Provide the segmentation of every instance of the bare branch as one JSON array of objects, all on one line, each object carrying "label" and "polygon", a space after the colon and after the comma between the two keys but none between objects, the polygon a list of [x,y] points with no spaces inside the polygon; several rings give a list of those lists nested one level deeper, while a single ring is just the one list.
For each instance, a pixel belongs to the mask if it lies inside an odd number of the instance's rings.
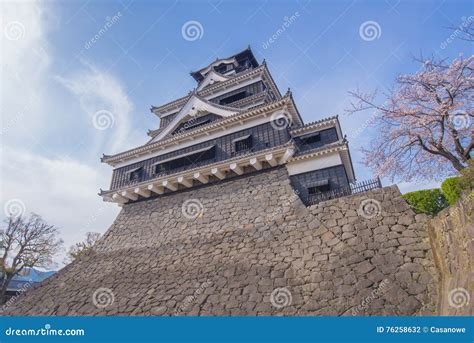
[{"label": "bare branch", "polygon": [[0,287],[0,300],[4,299],[7,287],[10,281],[25,268],[42,267],[46,267],[52,263],[52,258],[58,251],[62,245],[62,240],[58,239],[59,232],[55,226],[48,224],[39,216],[35,214],[31,214],[28,220],[20,216],[16,218],[9,217],[6,222],[7,226],[0,231],[0,256],[1,254],[0,267],[1,280]]},{"label": "bare branch", "polygon": [[[365,93],[358,89],[350,93],[354,100],[350,109],[346,110],[349,114],[353,114],[370,110],[375,112],[371,124],[376,134],[368,148],[363,149],[365,164],[377,174],[388,173],[391,178],[404,180],[440,178],[458,172],[467,166],[468,161],[472,158],[474,131],[473,121],[474,109],[474,55],[466,59],[460,58],[447,65],[444,61],[419,59],[422,64],[420,70],[413,74],[397,76],[394,89],[382,97],[376,98],[376,92]],[[389,164],[391,168],[385,168]]]}]

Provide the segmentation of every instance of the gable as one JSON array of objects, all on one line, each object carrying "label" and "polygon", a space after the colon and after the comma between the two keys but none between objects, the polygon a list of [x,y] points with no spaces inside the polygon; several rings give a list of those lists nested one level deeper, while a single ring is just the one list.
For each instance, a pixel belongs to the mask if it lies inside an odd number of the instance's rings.
[{"label": "gable", "polygon": [[216,82],[220,82],[228,80],[230,78],[216,72],[213,70],[211,70],[200,83],[197,89],[199,91],[206,87],[206,86],[214,84]]},{"label": "gable", "polygon": [[218,119],[221,118],[221,117],[213,113],[209,113],[198,116],[197,116],[190,118],[192,119],[186,118],[180,123],[176,129],[171,132],[171,134],[176,134],[180,133],[197,128],[197,127],[205,125]]},{"label": "gable", "polygon": [[182,108],[168,125],[168,126],[161,131],[151,142],[155,142],[160,140],[167,136],[170,133],[176,130],[181,123],[194,118],[201,113],[212,113],[219,116],[224,118],[231,116],[240,112],[240,109],[224,106],[218,105],[210,102],[194,94],[190,98],[186,104]]},{"label": "gable", "polygon": [[231,64],[238,65],[238,63],[234,56],[233,58],[223,59],[219,59],[215,61],[205,68],[199,71],[199,72],[201,75],[205,75],[210,72],[213,68],[222,64]]}]

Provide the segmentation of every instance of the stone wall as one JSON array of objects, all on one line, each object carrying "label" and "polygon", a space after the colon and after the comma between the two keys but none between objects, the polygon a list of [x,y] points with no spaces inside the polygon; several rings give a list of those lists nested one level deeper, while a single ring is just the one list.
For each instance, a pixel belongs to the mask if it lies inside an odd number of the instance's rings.
[{"label": "stone wall", "polygon": [[429,221],[427,226],[433,251],[434,258],[440,277],[439,287],[438,312],[439,315],[474,315],[474,309],[472,296],[474,293],[474,226],[473,222],[474,214],[474,196],[469,196],[458,202],[456,205],[442,211],[434,218]]},{"label": "stone wall", "polygon": [[257,174],[124,206],[118,217],[99,243],[95,252],[71,264],[17,300],[5,313],[17,315],[411,315],[435,313],[436,285],[433,275],[434,267],[427,234],[423,227],[428,217],[415,214],[401,197],[398,188],[393,186],[326,202],[306,208],[290,186],[286,169],[278,168]]}]

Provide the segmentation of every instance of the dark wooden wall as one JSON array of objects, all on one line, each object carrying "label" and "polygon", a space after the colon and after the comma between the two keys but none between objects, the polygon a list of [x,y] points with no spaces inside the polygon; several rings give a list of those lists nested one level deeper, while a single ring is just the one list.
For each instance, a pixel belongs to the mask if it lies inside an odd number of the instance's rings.
[{"label": "dark wooden wall", "polygon": [[[117,189],[126,186],[132,185],[141,181],[152,179],[158,177],[154,173],[154,169],[153,164],[166,159],[188,153],[214,145],[215,145],[215,158],[211,161],[208,160],[203,162],[191,161],[188,167],[172,171],[170,173],[186,170],[215,162],[223,161],[235,156],[233,140],[251,134],[253,138],[253,151],[257,151],[281,145],[287,142],[290,138],[288,130],[278,130],[274,128],[271,123],[266,123],[230,134],[169,153],[152,158],[123,167],[115,169],[112,176],[111,189]],[[141,179],[130,183],[127,172],[140,167],[143,167]]]},{"label": "dark wooden wall", "polygon": [[314,135],[316,133],[307,134],[302,136],[294,137],[295,143],[298,148],[298,152],[302,152],[321,147],[328,144],[335,142],[339,140],[335,127],[323,130],[317,132],[321,136],[321,141],[310,144],[303,144],[305,138]]},{"label": "dark wooden wall", "polygon": [[300,174],[290,176],[290,181],[293,187],[296,191],[302,200],[305,201],[308,197],[308,192],[307,188],[313,183],[321,180],[328,179],[330,189],[332,189],[349,186],[349,184],[345,169],[343,165],[336,165],[338,166],[329,167],[324,169],[316,170]]}]

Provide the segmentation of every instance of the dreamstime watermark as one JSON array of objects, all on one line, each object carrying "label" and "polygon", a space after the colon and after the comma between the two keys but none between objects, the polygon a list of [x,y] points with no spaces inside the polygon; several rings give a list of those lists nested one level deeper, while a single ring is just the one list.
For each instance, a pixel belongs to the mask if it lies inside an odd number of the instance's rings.
[{"label": "dreamstime watermark", "polygon": [[368,308],[369,304],[375,299],[386,292],[387,288],[390,283],[389,279],[385,279],[380,282],[380,283],[376,289],[374,290],[366,297],[363,300],[358,306],[352,309],[352,315],[356,317],[359,313],[359,312],[364,310]]},{"label": "dreamstime watermark", "polygon": [[278,309],[280,309],[287,306],[290,306],[292,302],[292,295],[290,291],[286,288],[275,288],[270,295],[270,301],[273,306]]},{"label": "dreamstime watermark", "polygon": [[451,290],[450,290],[448,294],[448,302],[450,306],[456,308],[460,308],[469,305],[470,299],[470,295],[468,291],[466,289],[462,288],[455,288]]},{"label": "dreamstime watermark", "polygon": [[271,116],[271,125],[274,129],[279,130],[284,130],[290,127],[292,123],[292,119],[288,113],[281,111],[276,111],[278,112],[274,112]]},{"label": "dreamstime watermark", "polygon": [[359,34],[362,39],[366,41],[373,41],[380,38],[382,34],[382,30],[380,25],[375,21],[366,21],[360,25],[359,30]]},{"label": "dreamstime watermark", "polygon": [[286,199],[281,203],[281,207],[289,206],[295,202],[299,199],[300,199],[300,190],[292,188],[291,196],[287,199]]},{"label": "dreamstime watermark", "polygon": [[171,134],[172,136],[177,135],[182,133],[188,130],[194,126],[196,124],[200,124],[196,121],[203,116],[199,115],[203,112],[202,111],[193,107],[192,107],[190,112],[187,114],[191,116],[191,119],[185,122],[181,127]]},{"label": "dreamstime watermark", "polygon": [[204,207],[200,200],[196,199],[189,199],[185,201],[184,201],[182,205],[182,209],[181,209],[183,216],[187,218],[188,219],[195,219],[202,216],[204,211]]},{"label": "dreamstime watermark", "polygon": [[97,308],[102,309],[107,307],[113,304],[115,300],[114,294],[111,289],[102,287],[100,288],[99,288],[93,293],[92,298],[93,303]]},{"label": "dreamstime watermark", "polygon": [[372,219],[380,215],[381,213],[381,206],[380,202],[374,199],[366,199],[361,202],[359,207],[357,211],[359,215],[366,219]]},{"label": "dreamstime watermark", "polygon": [[113,26],[119,21],[122,16],[121,12],[119,11],[112,17],[106,17],[106,22],[100,30],[88,41],[84,44],[84,48],[87,50],[89,49],[105,35],[109,29]]},{"label": "dreamstime watermark", "polygon": [[8,301],[0,307],[0,313],[2,313],[6,311],[10,306],[12,306],[17,299],[21,294],[25,292],[30,288],[31,288],[33,284],[32,280],[30,280],[28,281],[18,289],[17,293],[11,297]]},{"label": "dreamstime watermark", "polygon": [[371,127],[375,123],[377,118],[380,117],[381,113],[377,112],[376,112],[368,118],[364,123],[355,130],[354,130],[349,133],[349,137],[350,139],[354,139],[358,137],[361,134],[368,128]]},{"label": "dreamstime watermark", "polygon": [[181,29],[182,36],[185,40],[190,41],[195,41],[202,38],[204,34],[204,29],[201,23],[197,21],[193,20],[184,23]]},{"label": "dreamstime watermark", "polygon": [[24,38],[26,34],[26,30],[24,25],[21,22],[17,21],[12,21],[5,25],[4,32],[4,34],[7,40],[15,41],[20,40]]},{"label": "dreamstime watermark", "polygon": [[9,217],[13,219],[18,219],[16,218],[20,217],[25,214],[26,210],[26,206],[24,202],[19,199],[15,198],[7,201],[4,205],[4,213],[6,217]]},{"label": "dreamstime watermark", "polygon": [[453,127],[457,130],[461,130],[470,128],[471,124],[471,119],[468,113],[463,113],[461,114],[453,114],[449,116],[449,121]]},{"label": "dreamstime watermark", "polygon": [[93,115],[92,120],[93,125],[96,129],[101,130],[106,130],[114,126],[115,119],[114,115],[110,111],[104,110],[99,110]]},{"label": "dreamstime watermark", "polygon": [[179,315],[191,306],[192,303],[195,302],[198,296],[204,293],[205,289],[211,286],[213,282],[209,281],[207,281],[203,283],[194,291],[193,295],[187,296],[176,310],[174,315]]},{"label": "dreamstime watermark", "polygon": [[461,20],[462,21],[460,25],[456,28],[452,34],[440,44],[440,48],[443,50],[451,43],[462,34],[466,31],[466,29],[470,27],[471,23],[473,23],[474,21],[474,16],[470,16],[468,17],[462,17]]},{"label": "dreamstime watermark", "polygon": [[49,336],[47,337],[56,336],[85,336],[85,329],[53,329],[50,324],[45,324],[43,328],[35,329],[30,328],[26,329],[20,328],[21,329],[15,328],[10,327],[5,330],[5,335],[8,336]]},{"label": "dreamstime watermark", "polygon": [[281,35],[297,20],[300,15],[300,14],[297,10],[293,15],[284,17],[282,25],[270,36],[270,38],[266,41],[262,43],[262,48],[267,50],[269,46],[278,40]]}]

